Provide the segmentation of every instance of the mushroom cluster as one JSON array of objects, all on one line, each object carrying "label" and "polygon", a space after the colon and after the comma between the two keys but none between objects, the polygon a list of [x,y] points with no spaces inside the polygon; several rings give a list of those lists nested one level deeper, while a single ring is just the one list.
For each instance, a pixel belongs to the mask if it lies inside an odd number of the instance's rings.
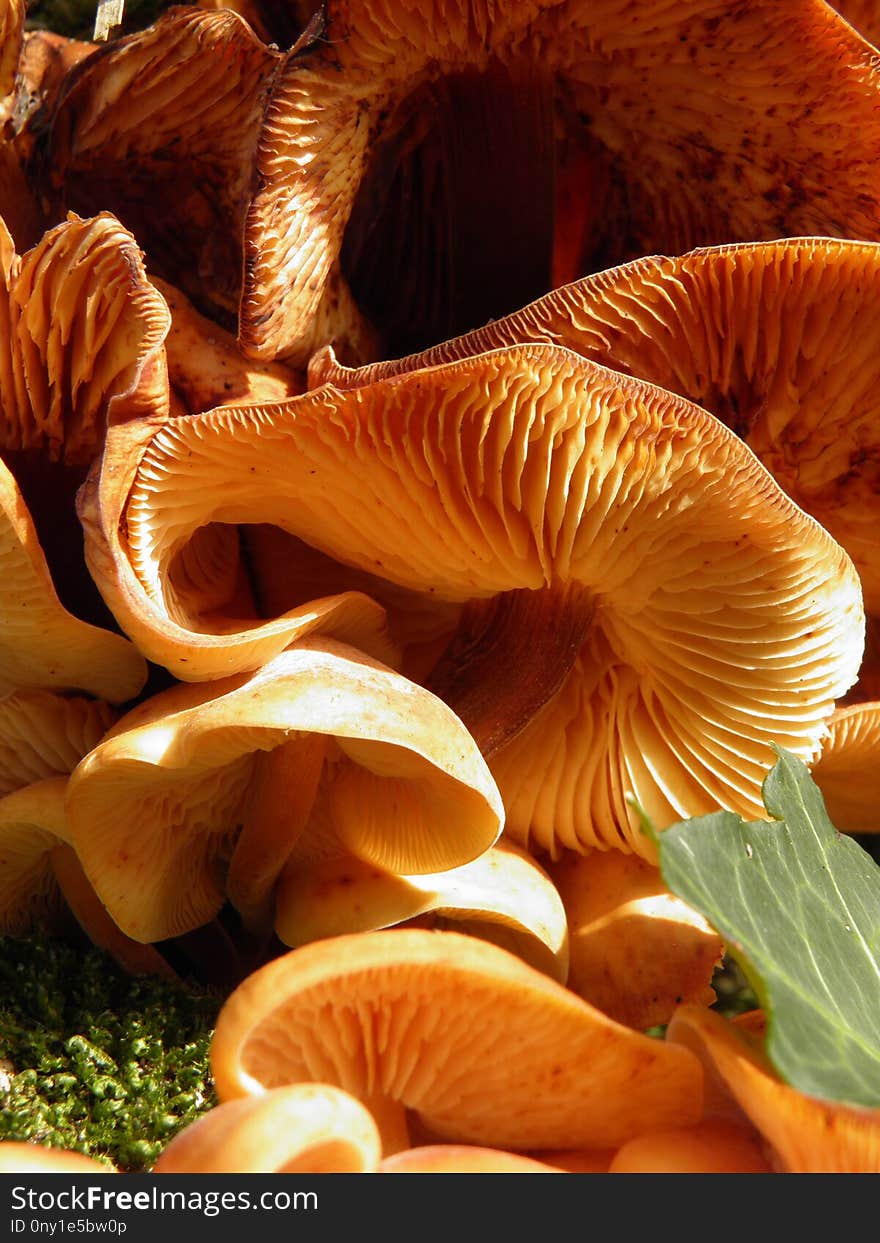
[{"label": "mushroom cluster", "polygon": [[[667,889],[635,806],[659,829],[721,809],[763,819],[761,787],[777,745],[810,765],[842,830],[876,832],[880,610],[878,361],[880,357],[880,53],[856,30],[863,7],[810,0],[528,0],[374,0],[177,5],[143,31],[92,43],[25,29],[23,0],[0,1],[0,932],[77,923],[132,972],[201,973],[227,989],[211,1052],[219,1105],[168,1143],[155,1171],[880,1171],[880,1112],[811,1098],[782,1082],[763,1053],[760,1011],[733,1023],[712,1009],[724,944],[714,927]],[[53,1154],[0,1144],[0,1169],[36,1169]]]}]

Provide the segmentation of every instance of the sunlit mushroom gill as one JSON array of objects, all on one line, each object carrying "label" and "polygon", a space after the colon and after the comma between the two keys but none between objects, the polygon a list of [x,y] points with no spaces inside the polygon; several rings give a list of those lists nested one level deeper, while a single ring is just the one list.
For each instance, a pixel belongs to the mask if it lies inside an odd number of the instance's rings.
[{"label": "sunlit mushroom gill", "polygon": [[475,715],[452,693],[450,704],[487,748],[503,702],[502,736],[490,764],[505,801],[508,831],[553,852],[604,844],[649,853],[625,800],[631,790],[658,826],[722,807],[761,816],[760,788],[776,743],[811,761],[833,704],[854,680],[865,632],[856,573],[841,549],[790,501],[737,438],[703,411],[662,391],[598,368],[563,349],[535,345],[500,351],[344,392],[325,387],[280,405],[219,410],[165,425],[144,453],[125,510],[126,554],[136,578],[162,593],[169,564],[204,523],[273,523],[325,554],[422,596],[426,610],[435,597],[466,611],[452,659],[436,666],[429,685],[454,687],[454,660],[471,656],[470,682],[483,681]]},{"label": "sunlit mushroom gill", "polygon": [[[472,68],[423,82],[395,106],[371,153],[343,239],[340,265],[357,303],[383,338],[385,356],[398,356],[484,324],[591,268],[602,267],[628,249],[607,222],[626,219],[616,203],[610,153],[579,123],[554,76],[533,59],[505,63],[493,57],[482,70]],[[593,227],[601,212],[602,230]]]}]

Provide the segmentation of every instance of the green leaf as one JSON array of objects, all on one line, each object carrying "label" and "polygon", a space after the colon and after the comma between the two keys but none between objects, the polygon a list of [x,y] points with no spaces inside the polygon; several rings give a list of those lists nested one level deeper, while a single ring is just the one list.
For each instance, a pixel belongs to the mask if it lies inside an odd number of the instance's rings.
[{"label": "green leaf", "polygon": [[714,926],[745,973],[768,1017],[767,1054],[782,1079],[807,1094],[868,1107],[880,1107],[880,868],[852,838],[838,833],[827,816],[822,796],[804,764],[782,748],[774,747],[779,758],[763,784],[763,801],[774,822],[747,823],[733,813],[723,812],[681,822],[656,835],[662,876],[670,889],[702,914]]}]

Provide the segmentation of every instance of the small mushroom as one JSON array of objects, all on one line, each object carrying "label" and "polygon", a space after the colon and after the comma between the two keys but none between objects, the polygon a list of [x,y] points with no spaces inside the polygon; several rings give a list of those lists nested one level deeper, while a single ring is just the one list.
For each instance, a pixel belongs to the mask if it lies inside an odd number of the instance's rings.
[{"label": "small mushroom", "polygon": [[772,1169],[765,1155],[759,1135],[754,1131],[727,1121],[709,1118],[690,1127],[646,1134],[629,1141],[618,1150],[610,1164],[608,1172],[619,1174],[646,1173],[705,1173],[712,1174],[735,1173],[771,1173]]},{"label": "small mushroom", "polygon": [[723,942],[704,918],[667,890],[657,869],[641,859],[614,851],[593,851],[585,856],[568,852],[546,866],[565,907],[569,926],[569,973],[566,986],[617,1021],[640,1030],[668,1022],[677,1005],[685,1001],[710,1006],[716,999],[710,982],[723,954]]},{"label": "small mushroom", "polygon": [[57,925],[65,913],[71,914],[95,946],[107,953],[132,974],[152,974],[174,979],[176,973],[154,947],[134,942],[119,929],[96,896],[69,844],[70,831],[64,807],[67,778],[54,777],[33,783],[0,798],[0,934],[17,936],[37,928]]},{"label": "small mushroom", "polygon": [[828,815],[837,830],[850,833],[880,834],[880,712],[880,702],[868,701],[836,709],[828,721],[829,735],[812,770],[812,776],[822,793]]},{"label": "small mushroom", "polygon": [[[96,489],[118,497],[105,522],[87,523],[87,555],[108,567],[99,582],[120,623],[145,652],[187,678],[193,655],[222,638],[201,638],[205,624],[178,586],[177,565],[215,524],[274,523],[328,556],[460,611],[447,648],[424,681],[460,715],[489,761],[506,803],[508,833],[520,844],[552,852],[603,845],[652,854],[625,800],[631,790],[658,826],[724,806],[750,816],[763,814],[760,790],[774,742],[813,760],[834,702],[855,680],[865,635],[859,581],[844,551],[785,496],[743,443],[706,412],[661,390],[597,366],[557,346],[524,344],[341,392],[327,386],[275,407],[231,407],[168,423],[138,453],[108,452]],[[187,664],[168,656],[169,615],[182,619],[175,632]]]},{"label": "small mushroom", "polygon": [[713,1011],[683,1005],[674,1015],[667,1030],[667,1038],[692,1050],[722,1079],[729,1094],[774,1151],[774,1167],[788,1173],[838,1173],[880,1172],[880,1110],[842,1104],[809,1096],[779,1080],[763,1053],[759,1025],[730,1022]]},{"label": "small mushroom", "polygon": [[166,1146],[153,1168],[153,1174],[374,1173],[381,1157],[380,1137],[371,1115],[358,1100],[336,1087],[318,1083],[274,1088],[264,1094],[221,1103],[176,1134]]},{"label": "small mushroom", "polygon": [[[402,872],[432,872],[470,861],[491,846],[501,830],[504,809],[484,761],[461,723],[439,699],[359,652],[328,642],[296,645],[250,676],[238,675],[215,684],[176,686],[133,708],[73,772],[66,803],[73,843],[89,880],[119,926],[137,941],[157,941],[198,928],[216,915],[227,893],[247,917],[257,920],[295,843],[315,822],[335,845],[370,863]],[[119,816],[120,798],[129,810]]]},{"label": "small mushroom", "polygon": [[220,1100],[260,1094],[275,1086],[312,1081],[335,1083],[364,1102],[379,1124],[385,1155],[409,1147],[407,1109],[439,1140],[505,1149],[618,1146],[643,1131],[690,1124],[701,1115],[701,1078],[696,1060],[686,1051],[621,1027],[553,981],[497,946],[452,932],[393,930],[332,938],[294,950],[255,972],[237,988],[221,1010],[211,1047],[211,1066]]},{"label": "small mushroom", "polygon": [[414,921],[424,928],[450,926],[502,945],[536,968],[565,984],[568,965],[568,937],[565,909],[546,872],[529,855],[504,839],[471,862],[438,873],[421,875],[395,875],[346,854],[315,860],[300,857],[295,848],[280,877],[277,888],[274,929],[284,944],[294,947],[329,936],[380,929]]}]

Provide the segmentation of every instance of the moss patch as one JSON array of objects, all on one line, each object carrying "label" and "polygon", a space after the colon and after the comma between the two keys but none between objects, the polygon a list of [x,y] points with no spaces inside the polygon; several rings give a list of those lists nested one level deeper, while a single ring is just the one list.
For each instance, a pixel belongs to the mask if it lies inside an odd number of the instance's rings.
[{"label": "moss patch", "polygon": [[110,959],[94,950],[36,937],[24,940],[0,939],[0,1139],[33,1141],[84,1153],[128,1171],[149,1169],[171,1136],[216,1103],[208,1075],[209,1040],[223,998],[205,991],[191,991],[164,981],[128,977]]}]

